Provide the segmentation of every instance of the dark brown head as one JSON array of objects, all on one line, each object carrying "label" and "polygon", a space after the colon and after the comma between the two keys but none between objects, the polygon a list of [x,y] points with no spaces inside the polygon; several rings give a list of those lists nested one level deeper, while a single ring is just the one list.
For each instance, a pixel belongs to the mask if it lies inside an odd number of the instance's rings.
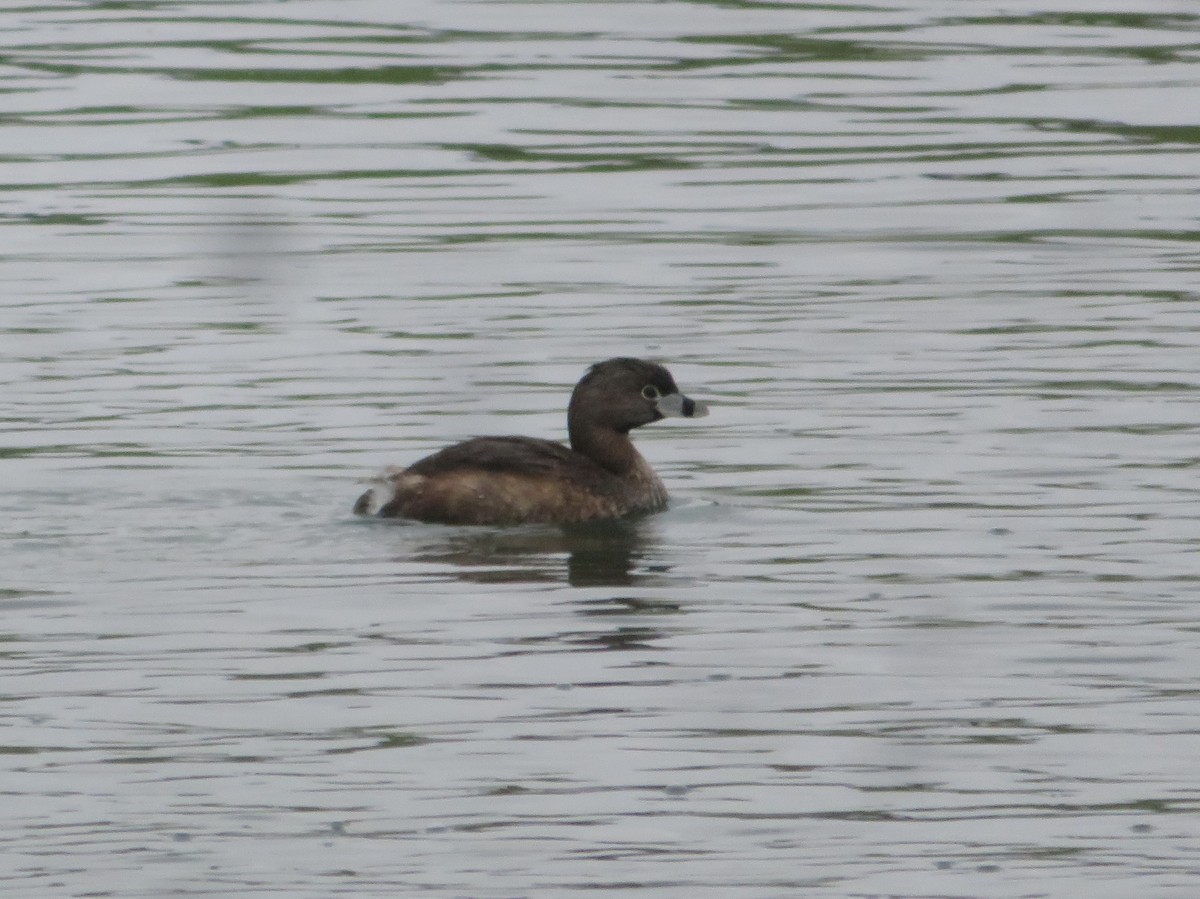
[{"label": "dark brown head", "polygon": [[568,409],[568,424],[573,446],[585,430],[600,429],[626,435],[631,429],[671,416],[700,417],[707,415],[707,407],[688,398],[680,393],[670,373],[661,365],[637,359],[622,357],[594,364],[575,387]]}]

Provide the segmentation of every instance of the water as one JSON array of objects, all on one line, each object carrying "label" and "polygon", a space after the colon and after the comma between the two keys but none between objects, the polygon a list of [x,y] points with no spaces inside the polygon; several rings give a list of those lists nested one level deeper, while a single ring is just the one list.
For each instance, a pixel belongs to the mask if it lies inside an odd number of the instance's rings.
[{"label": "water", "polygon": [[[1190,3],[1009,2],[852,4],[293,2],[23,5],[0,12],[5,173],[0,341],[4,772],[0,891],[12,896],[559,896],[1192,896],[1200,865],[1197,684],[1196,393],[1200,375],[1196,193],[1199,20]],[[348,513],[362,476],[478,432],[563,436],[566,394],[589,362],[618,353],[658,357],[713,415],[644,429],[638,442],[674,493],[673,508],[645,521],[591,528],[464,529],[357,521]]]}]

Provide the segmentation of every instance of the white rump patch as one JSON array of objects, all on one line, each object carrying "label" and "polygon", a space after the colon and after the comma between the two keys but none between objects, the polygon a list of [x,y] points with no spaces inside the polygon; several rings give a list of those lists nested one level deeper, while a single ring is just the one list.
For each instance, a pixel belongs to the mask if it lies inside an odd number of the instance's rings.
[{"label": "white rump patch", "polygon": [[395,487],[391,477],[398,473],[397,469],[389,467],[370,478],[363,479],[359,482],[368,485],[365,506],[359,509],[360,514],[372,516],[377,515],[381,509],[395,497]]},{"label": "white rump patch", "polygon": [[396,497],[399,486],[409,490],[417,488],[424,479],[420,476],[404,474],[404,469],[393,466],[389,466],[373,477],[359,482],[368,485],[365,506],[359,510],[360,514],[375,516]]}]

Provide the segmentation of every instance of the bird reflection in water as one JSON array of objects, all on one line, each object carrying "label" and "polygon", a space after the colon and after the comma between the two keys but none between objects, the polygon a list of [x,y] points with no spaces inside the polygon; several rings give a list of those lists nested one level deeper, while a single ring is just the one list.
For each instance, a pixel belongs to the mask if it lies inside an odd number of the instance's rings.
[{"label": "bird reflection in water", "polygon": [[[436,538],[430,530],[422,534],[419,544],[406,554],[407,560],[452,565],[459,580],[475,583],[567,583],[575,587],[628,586],[652,582],[666,572],[664,565],[648,566],[642,562],[656,542],[652,522],[647,519],[624,519],[557,526],[537,525],[503,528],[436,529]],[[413,531],[405,526],[406,536]]]}]

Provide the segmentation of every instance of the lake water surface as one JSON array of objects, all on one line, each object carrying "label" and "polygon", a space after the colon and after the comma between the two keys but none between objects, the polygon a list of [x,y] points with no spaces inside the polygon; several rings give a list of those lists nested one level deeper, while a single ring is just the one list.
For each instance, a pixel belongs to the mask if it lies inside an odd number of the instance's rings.
[{"label": "lake water surface", "polygon": [[[1185,0],[884,0],[868,3],[289,0],[285,2],[30,2],[0,10],[4,193],[0,194],[0,672],[1,893],[15,897],[330,896],[963,897],[1190,897],[1200,881],[1200,539],[1196,529],[1200,379],[1200,10]],[[357,520],[348,512],[364,476],[480,432],[564,437],[567,393],[589,363],[617,354],[658,358],[713,415],[644,428],[638,442],[673,492],[672,509],[649,519],[587,528],[460,528]]]}]

